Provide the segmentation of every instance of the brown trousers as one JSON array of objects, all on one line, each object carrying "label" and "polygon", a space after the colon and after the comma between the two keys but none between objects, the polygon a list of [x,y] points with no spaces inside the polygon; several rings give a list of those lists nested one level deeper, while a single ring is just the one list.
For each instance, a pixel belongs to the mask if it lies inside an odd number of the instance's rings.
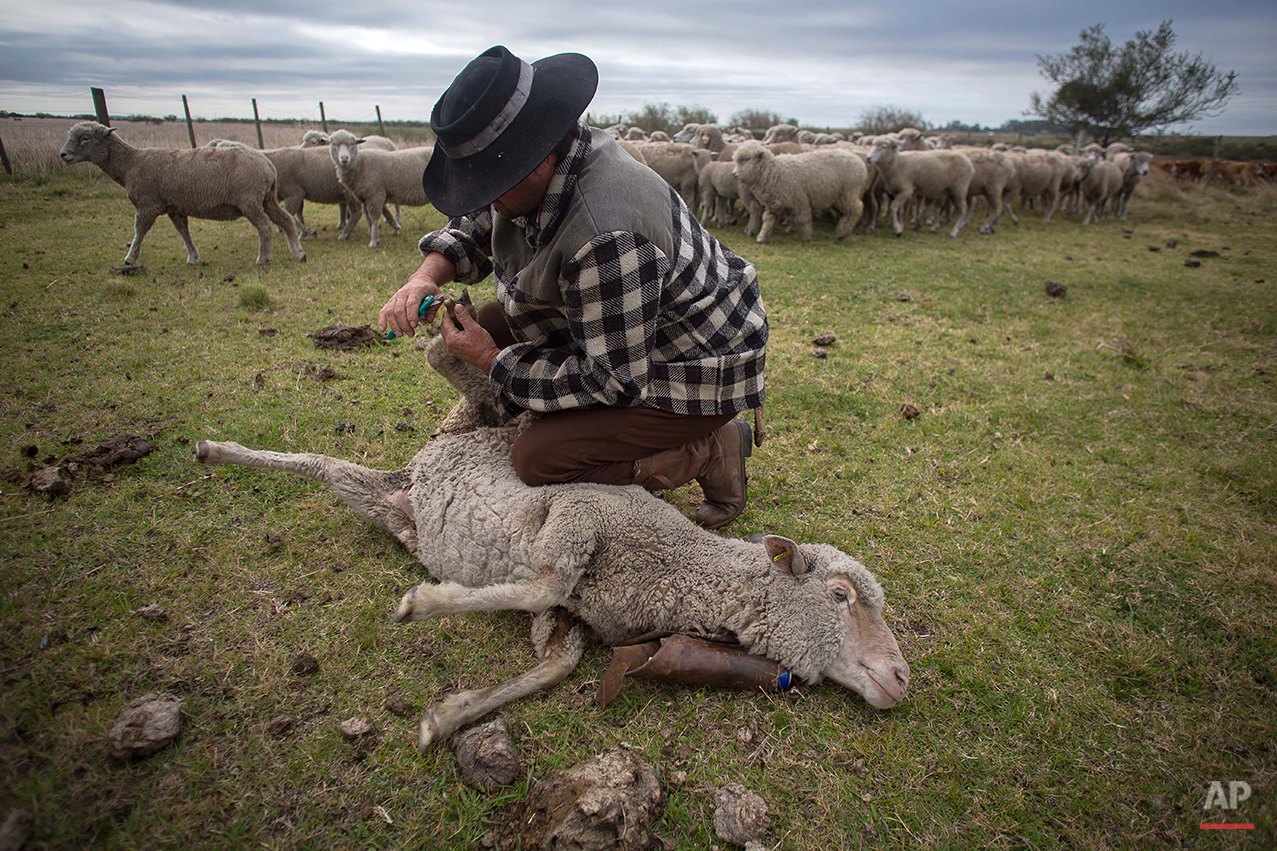
[{"label": "brown trousers", "polygon": [[[632,483],[634,462],[709,434],[733,419],[736,414],[699,415],[679,414],[652,408],[597,407],[545,413],[518,437],[512,447],[512,457],[516,472],[523,482],[530,485],[577,482],[623,485]],[[478,322],[490,333],[499,349],[516,343],[497,302],[484,305],[479,311]]]}]

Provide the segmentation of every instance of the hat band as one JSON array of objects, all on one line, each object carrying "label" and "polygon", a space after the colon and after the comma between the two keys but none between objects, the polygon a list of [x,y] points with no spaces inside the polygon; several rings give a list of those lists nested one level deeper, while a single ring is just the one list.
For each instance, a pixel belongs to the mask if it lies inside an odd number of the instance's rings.
[{"label": "hat band", "polygon": [[487,147],[512,123],[528,100],[530,93],[534,69],[526,62],[520,59],[520,75],[514,91],[505,105],[488,126],[472,139],[453,146],[442,146],[444,152],[449,158],[456,159],[467,157],[482,151]]}]

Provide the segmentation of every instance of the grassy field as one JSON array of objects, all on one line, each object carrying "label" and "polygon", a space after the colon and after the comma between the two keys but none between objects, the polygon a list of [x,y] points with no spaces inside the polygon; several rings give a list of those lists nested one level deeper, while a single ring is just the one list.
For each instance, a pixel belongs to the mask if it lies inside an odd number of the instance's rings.
[{"label": "grassy field", "polygon": [[[595,647],[565,684],[504,710],[524,763],[518,783],[494,795],[462,785],[451,750],[415,751],[415,714],[449,691],[500,681],[532,665],[527,616],[502,612],[397,627],[388,621],[402,591],[426,575],[391,538],[367,525],[320,487],[275,473],[193,464],[193,442],[211,437],[269,449],[318,451],[389,469],[404,464],[455,401],[408,340],[345,354],[316,349],[309,335],[327,325],[365,325],[417,262],[414,237],[442,222],[433,210],[405,209],[405,234],[369,251],[360,237],[339,244],[333,210],[312,213],[325,226],[299,265],[278,245],[271,265],[255,267],[256,234],[247,223],[191,222],[204,264],[187,268],[179,237],[161,221],[146,240],[140,276],[115,276],[133,231],[123,191],[86,165],[0,185],[0,469],[0,667],[0,819],[19,809],[34,818],[29,848],[472,848],[533,781],[623,741],[659,768],[669,801],[657,833],[671,849],[714,848],[714,789],[737,781],[771,805],[772,848],[1273,848],[1277,840],[1277,239],[1273,190],[1221,191],[1148,183],[1131,203],[1131,221],[1084,228],[1066,214],[1044,229],[1035,213],[991,236],[877,232],[836,244],[825,224],[808,246],[785,234],[763,247],[728,229],[721,239],[757,265],[771,324],[767,441],[751,459],[751,506],[725,533],[773,532],[836,545],[866,561],[886,587],[889,620],[914,671],[909,699],[886,713],[829,684],[778,696],[633,683],[602,713],[590,703],[609,654]],[[124,704],[151,690],[185,699],[179,740],[150,758],[125,763],[110,758],[107,733]],[[86,453],[113,435],[144,436],[152,450],[139,462],[73,481],[70,495],[52,500],[25,487],[32,471]],[[1203,807],[1212,782],[1246,781],[1253,791],[1236,811]],[[372,717],[378,733],[352,745],[336,729],[350,716]],[[825,360],[810,354],[818,332],[837,334]],[[1202,831],[1201,822],[1250,822],[1255,830]],[[301,651],[318,659],[317,673],[292,672]],[[1183,261],[1197,248],[1219,253],[1191,269]],[[413,706],[406,718],[383,709],[390,696]],[[699,501],[693,486],[673,495],[684,509]],[[1048,280],[1068,287],[1063,299],[1045,295]],[[158,603],[167,619],[137,614]]]}]

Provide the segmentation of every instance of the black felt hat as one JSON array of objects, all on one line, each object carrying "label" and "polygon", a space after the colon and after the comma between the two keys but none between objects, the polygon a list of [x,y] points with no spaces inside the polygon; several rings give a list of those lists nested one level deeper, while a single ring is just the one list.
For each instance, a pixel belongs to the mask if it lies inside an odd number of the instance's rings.
[{"label": "black felt hat", "polygon": [[530,175],[574,125],[589,104],[597,88],[598,72],[590,58],[576,53],[558,54],[527,64],[501,46],[493,47],[477,57],[458,75],[433,108],[430,125],[437,138],[434,151],[423,175],[423,188],[431,203],[445,215],[457,216],[483,209]]}]

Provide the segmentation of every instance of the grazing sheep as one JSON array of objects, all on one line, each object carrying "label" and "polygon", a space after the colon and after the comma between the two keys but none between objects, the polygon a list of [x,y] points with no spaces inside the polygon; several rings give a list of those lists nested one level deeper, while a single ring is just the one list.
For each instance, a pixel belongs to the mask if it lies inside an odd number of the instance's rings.
[{"label": "grazing sheep", "polygon": [[[368,247],[376,247],[379,242],[380,221],[386,203],[409,206],[424,206],[429,203],[422,186],[422,176],[432,153],[432,147],[422,147],[391,151],[361,149],[362,140],[345,130],[332,133],[329,151],[339,179],[359,201],[369,225],[371,237]],[[338,239],[348,239],[358,222],[358,215],[348,220]],[[392,229],[397,236],[400,228],[395,224]]]},{"label": "grazing sheep", "polygon": [[961,150],[971,162],[974,170],[967,194],[968,207],[965,218],[960,221],[959,228],[964,227],[974,213],[974,197],[981,195],[986,199],[989,211],[978,232],[982,234],[991,234],[1003,209],[1003,200],[1007,185],[1015,180],[1015,169],[1003,153],[980,149]]},{"label": "grazing sheep", "polygon": [[737,178],[763,206],[762,224],[755,241],[767,243],[779,217],[787,213],[792,216],[800,237],[805,242],[811,241],[813,214],[828,209],[836,210],[839,215],[835,236],[841,240],[850,234],[863,211],[862,195],[868,180],[868,171],[864,162],[853,153],[835,148],[825,148],[805,153],[777,157],[761,142],[745,142],[737,149],[733,159]]},{"label": "grazing sheep", "polygon": [[[722,538],[698,527],[671,505],[634,486],[610,486],[580,483],[530,487],[517,480],[509,450],[518,427],[497,427],[441,436],[420,450],[405,469],[381,472],[322,455],[254,451],[233,443],[198,442],[195,457],[205,463],[231,463],[292,472],[325,483],[354,510],[400,540],[435,577],[404,594],[394,620],[413,621],[474,611],[521,610],[533,613],[532,638],[541,664],[506,683],[452,695],[425,712],[419,726],[418,747],[423,751],[505,703],[562,681],[577,665],[590,638],[612,645],[655,630],[734,634],[748,652],[768,658],[810,683],[826,678],[855,691],[877,708],[890,708],[906,696],[910,669],[882,615],[883,589],[865,566],[828,544],[802,544],[772,534],[758,542]],[[427,350],[430,362],[467,396],[465,404],[490,422],[496,422],[485,375],[452,357],[437,337]]]},{"label": "grazing sheep", "polygon": [[799,128],[795,125],[786,123],[782,123],[771,126],[766,132],[762,140],[763,144],[770,144],[780,142],[797,142]]},{"label": "grazing sheep", "polygon": [[956,238],[967,217],[967,192],[975,171],[971,161],[961,153],[949,150],[899,151],[899,142],[890,140],[874,146],[867,160],[879,167],[886,192],[892,196],[890,208],[893,230],[898,237],[903,234],[903,207],[917,194],[921,199],[939,202],[949,201],[955,209],[957,217],[950,235]]},{"label": "grazing sheep", "polygon": [[91,162],[126,189],[127,196],[135,208],[135,234],[123,264],[136,264],[143,240],[159,214],[167,214],[188,250],[188,264],[197,264],[200,258],[189,232],[188,217],[225,221],[246,216],[259,233],[258,264],[271,260],[272,222],[283,230],[290,249],[298,260],[306,259],[294,223],[276,199],[276,174],[273,165],[261,153],[242,145],[184,150],[161,148],[134,148],[122,140],[114,129],[88,120],[72,126],[59,157],[66,163]]},{"label": "grazing sheep", "polygon": [[705,164],[698,177],[698,196],[701,222],[707,222],[712,215],[717,227],[735,223],[734,202],[740,199],[740,185],[734,173],[734,164],[731,160],[710,162]]},{"label": "grazing sheep", "polygon": [[690,144],[673,142],[648,142],[637,145],[647,165],[676,190],[690,210],[696,209],[698,175],[704,164],[710,161],[711,155],[710,151],[694,149]]},{"label": "grazing sheep", "polygon": [[309,200],[315,203],[340,205],[342,217],[358,215],[359,203],[337,178],[326,150],[314,147],[306,148],[291,147],[261,152],[275,167],[277,177],[276,194],[284,208],[293,219],[301,237],[314,235],[317,231],[306,224],[303,215],[305,201]]},{"label": "grazing sheep", "polygon": [[1114,165],[1122,171],[1123,181],[1114,199],[1110,215],[1114,215],[1124,222],[1127,218],[1127,204],[1136,187],[1142,178],[1149,172],[1152,162],[1153,154],[1148,152],[1136,152],[1132,153],[1117,153],[1112,160]]},{"label": "grazing sheep", "polygon": [[1080,195],[1087,205],[1087,212],[1081,224],[1098,223],[1105,207],[1121,189],[1123,178],[1121,170],[1111,162],[1090,157],[1081,157],[1074,167],[1074,176],[1077,182]]},{"label": "grazing sheep", "polygon": [[1061,182],[1071,169],[1064,155],[1054,152],[1042,152],[1025,154],[1008,152],[1004,155],[1016,171],[1013,179],[1008,182],[1004,194],[1006,212],[1016,224],[1019,220],[1015,213],[1015,200],[1043,198],[1043,224],[1047,225],[1058,210],[1061,198]]}]

